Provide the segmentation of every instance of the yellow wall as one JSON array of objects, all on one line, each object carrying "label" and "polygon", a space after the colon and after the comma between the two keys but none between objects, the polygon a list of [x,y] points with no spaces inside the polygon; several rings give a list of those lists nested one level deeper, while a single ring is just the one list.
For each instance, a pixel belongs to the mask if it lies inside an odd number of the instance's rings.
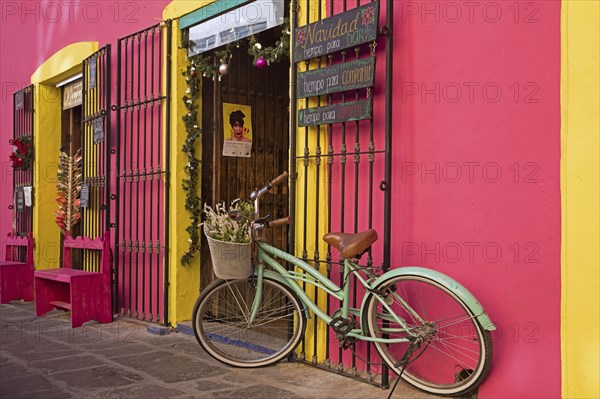
[{"label": "yellow wall", "polygon": [[47,59],[36,71],[31,77],[31,82],[34,86],[34,132],[35,170],[33,220],[36,251],[35,256],[36,269],[54,268],[59,266],[60,253],[60,230],[56,224],[54,215],[58,205],[55,200],[57,191],[56,186],[57,165],[59,158],[59,151],[61,143],[61,90],[54,85],[59,82],[80,72],[82,61],[93,53],[98,50],[98,42],[80,42],[65,47]]},{"label": "yellow wall", "polygon": [[[307,173],[302,158],[296,162],[296,168],[298,175],[296,186],[296,211],[294,224],[296,243],[296,256],[301,257],[304,245],[304,229],[306,228],[306,241],[307,255],[309,259],[314,258],[315,242],[319,242],[319,257],[324,260],[327,247],[321,238],[328,231],[327,218],[328,213],[327,202],[327,158],[322,156],[319,167],[315,162],[315,158],[310,158]],[[319,319],[315,332],[314,319],[309,320],[305,336],[305,354],[306,360],[313,361],[315,355],[317,363],[322,363],[325,359],[327,335],[327,325]],[[327,151],[327,126],[308,128],[308,146],[311,156],[315,154],[317,138],[319,136],[322,155]],[[302,156],[306,145],[305,138],[305,128],[297,127],[296,138],[296,156]],[[313,0],[309,11],[309,21],[313,22],[318,20],[319,2]],[[306,100],[298,100],[298,109],[317,106],[317,99]],[[301,6],[298,11],[298,17],[299,25],[305,25],[307,20],[306,7]],[[318,291],[318,305],[325,310],[327,297],[324,291]],[[317,203],[316,183],[317,179],[316,174],[319,170],[319,210],[313,205]],[[326,18],[326,2],[321,2],[321,19]],[[315,290],[308,285],[307,292],[311,298],[315,299]],[[318,237],[316,238],[315,223],[317,211],[319,215]],[[317,333],[317,349],[314,348],[314,333]],[[319,269],[323,274],[327,265],[321,264]],[[303,218],[305,209],[307,213],[307,221],[305,226]],[[299,63],[300,70],[305,70],[305,62]],[[304,202],[305,188],[305,182],[307,182],[306,203]],[[314,60],[311,69],[318,64]],[[297,350],[301,352],[301,347]]]},{"label": "yellow wall", "polygon": [[[182,100],[188,86],[182,73],[188,65],[187,50],[182,48],[181,37],[177,18],[198,8],[198,2],[185,2],[173,1],[163,12],[163,19],[173,19],[171,82],[171,99],[170,162],[170,205],[169,209],[170,227],[168,262],[169,262],[169,302],[168,321],[175,326],[179,322],[190,320],[194,304],[199,294],[200,280],[200,268],[196,260],[186,267],[181,264],[180,259],[187,249],[189,235],[185,230],[190,222],[190,214],[185,208],[186,193],[182,187],[182,181],[187,176],[183,170],[187,162],[186,156],[182,150],[187,134],[182,117],[187,110]],[[194,7],[186,7],[174,3],[195,3]],[[197,154],[202,154],[200,138],[197,142]],[[197,113],[201,116],[201,110]]]},{"label": "yellow wall", "polygon": [[562,151],[561,174],[562,210],[562,338],[562,393],[564,398],[600,398],[599,375],[600,330],[599,325],[600,304],[599,287],[599,255],[598,246],[600,241],[599,226],[599,145],[599,94],[600,2],[564,0],[562,4],[562,54],[561,77]]}]

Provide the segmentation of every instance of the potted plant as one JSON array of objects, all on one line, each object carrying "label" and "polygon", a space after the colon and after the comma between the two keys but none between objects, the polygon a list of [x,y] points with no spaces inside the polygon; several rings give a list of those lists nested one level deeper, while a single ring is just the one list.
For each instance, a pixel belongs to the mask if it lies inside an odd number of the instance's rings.
[{"label": "potted plant", "polygon": [[[215,275],[221,279],[237,279],[249,277],[252,273],[251,254],[251,223],[254,213],[254,208],[252,203],[234,200],[228,210],[224,202],[218,203],[214,208],[204,204],[204,210],[205,220],[202,225],[207,238]],[[231,210],[238,216],[234,220],[230,215]]]}]

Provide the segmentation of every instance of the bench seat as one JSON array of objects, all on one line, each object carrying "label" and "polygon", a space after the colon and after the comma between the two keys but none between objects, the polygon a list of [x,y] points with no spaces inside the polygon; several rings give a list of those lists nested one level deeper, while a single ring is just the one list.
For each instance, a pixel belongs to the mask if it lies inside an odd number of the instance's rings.
[{"label": "bench seat", "polygon": [[82,277],[88,277],[96,275],[98,278],[102,278],[102,274],[95,272],[90,272],[82,270],[63,268],[55,269],[40,270],[35,273],[36,278],[52,280],[64,282],[71,282],[71,279]]}]

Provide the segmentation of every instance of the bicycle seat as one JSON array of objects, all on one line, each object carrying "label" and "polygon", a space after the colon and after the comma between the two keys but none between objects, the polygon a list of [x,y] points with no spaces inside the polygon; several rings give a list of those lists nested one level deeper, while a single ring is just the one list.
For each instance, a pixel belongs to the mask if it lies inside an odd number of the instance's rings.
[{"label": "bicycle seat", "polygon": [[378,237],[376,230],[370,229],[365,231],[354,234],[349,234],[334,232],[329,233],[323,236],[323,240],[335,248],[340,252],[340,256],[345,259],[349,259],[364,251],[377,241]]}]

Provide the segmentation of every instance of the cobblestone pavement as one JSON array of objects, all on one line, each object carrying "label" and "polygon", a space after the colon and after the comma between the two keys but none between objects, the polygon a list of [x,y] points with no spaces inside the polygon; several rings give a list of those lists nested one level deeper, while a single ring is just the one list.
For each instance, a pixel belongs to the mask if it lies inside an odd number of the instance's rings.
[{"label": "cobblestone pavement", "polygon": [[[81,328],[71,329],[67,314],[55,310],[44,317],[36,317],[33,303],[14,303],[0,306],[0,399],[38,398],[42,399],[77,398],[161,398],[184,399],[195,398],[218,399],[230,398],[243,399],[278,399],[323,398],[366,399],[387,398],[388,391],[329,372],[298,363],[280,363],[274,366],[256,369],[235,369],[213,360],[196,343],[194,337],[179,332],[161,336],[148,333],[146,324],[122,318],[110,324],[89,323]],[[393,396],[395,398],[434,398],[409,387],[401,381]]]}]

